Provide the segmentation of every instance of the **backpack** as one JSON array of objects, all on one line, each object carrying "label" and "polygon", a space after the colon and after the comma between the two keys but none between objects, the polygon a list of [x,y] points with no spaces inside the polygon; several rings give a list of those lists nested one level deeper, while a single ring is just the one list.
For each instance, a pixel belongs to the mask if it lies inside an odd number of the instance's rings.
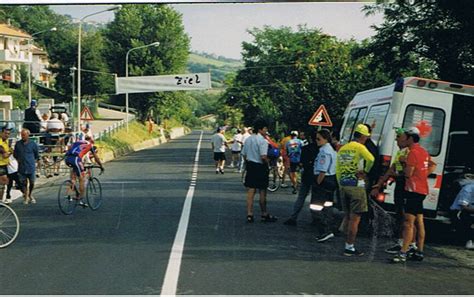
[{"label": "backpack", "polygon": [[280,150],[277,148],[275,148],[269,144],[268,146],[267,157],[272,158],[278,158],[280,155]]}]

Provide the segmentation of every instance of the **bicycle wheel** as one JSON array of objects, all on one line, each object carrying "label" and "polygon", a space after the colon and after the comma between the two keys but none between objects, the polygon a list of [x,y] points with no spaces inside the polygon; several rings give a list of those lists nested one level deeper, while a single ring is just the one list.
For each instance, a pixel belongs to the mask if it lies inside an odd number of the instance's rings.
[{"label": "bicycle wheel", "polygon": [[97,178],[93,177],[88,181],[86,193],[87,201],[89,206],[92,210],[96,210],[101,206],[102,202],[102,190],[100,181]]},{"label": "bicycle wheel", "polygon": [[0,248],[6,247],[13,243],[19,234],[20,226],[19,220],[17,215],[13,209],[6,205],[0,202]]},{"label": "bicycle wheel", "polygon": [[269,176],[269,183],[267,189],[271,192],[275,192],[280,187],[281,181],[280,177],[277,170],[276,166],[272,166],[270,169]]},{"label": "bicycle wheel", "polygon": [[75,198],[77,194],[73,184],[70,180],[65,180],[61,185],[58,192],[58,204],[60,209],[63,214],[69,215],[73,213],[77,205],[79,200]]}]

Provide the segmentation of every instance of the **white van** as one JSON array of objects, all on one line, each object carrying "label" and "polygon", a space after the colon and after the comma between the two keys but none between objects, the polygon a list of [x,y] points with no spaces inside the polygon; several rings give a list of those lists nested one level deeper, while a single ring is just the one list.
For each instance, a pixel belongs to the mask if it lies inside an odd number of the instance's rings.
[{"label": "white van", "polygon": [[[345,111],[340,134],[342,144],[349,142],[352,137],[355,126],[360,123],[366,123],[372,125],[373,129],[371,138],[379,149],[381,160],[382,172],[385,172],[398,148],[395,141],[395,129],[401,127],[406,128],[417,126],[427,134],[421,138],[420,143],[430,154],[432,158],[437,164],[436,171],[429,176],[430,193],[424,201],[425,217],[443,220],[448,218],[449,208],[457,193],[455,189],[455,181],[466,173],[473,173],[474,163],[474,86],[447,82],[415,77],[400,78],[396,83],[386,86],[357,93]],[[384,208],[390,211],[394,209],[393,195],[395,184],[393,183],[386,188],[378,200]]]}]

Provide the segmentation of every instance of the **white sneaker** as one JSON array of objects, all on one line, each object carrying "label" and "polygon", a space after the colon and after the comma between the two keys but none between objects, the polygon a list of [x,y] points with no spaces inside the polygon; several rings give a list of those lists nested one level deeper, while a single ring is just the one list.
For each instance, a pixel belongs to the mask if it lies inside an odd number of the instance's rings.
[{"label": "white sneaker", "polygon": [[466,249],[470,250],[474,250],[474,245],[473,240],[468,240],[466,243],[465,248],[466,246]]},{"label": "white sneaker", "polygon": [[5,199],[4,203],[7,204],[8,204],[12,203],[12,199],[8,198],[6,199]]},{"label": "white sneaker", "polygon": [[30,196],[30,199],[29,199],[32,204],[36,204],[36,201],[34,197],[32,196]]}]

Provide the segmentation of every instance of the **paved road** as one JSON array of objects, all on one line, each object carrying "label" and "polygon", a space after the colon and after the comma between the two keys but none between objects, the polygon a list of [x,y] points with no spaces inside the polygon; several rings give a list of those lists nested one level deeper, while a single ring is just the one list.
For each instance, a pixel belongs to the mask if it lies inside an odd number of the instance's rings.
[{"label": "paved road", "polygon": [[[105,174],[101,177],[106,201],[98,211],[78,209],[73,216],[59,214],[56,201],[57,187],[44,188],[37,192],[38,205],[25,206],[17,202],[12,205],[18,211],[22,224],[20,236],[13,245],[0,251],[1,279],[0,294],[160,294],[165,277],[176,234],[192,178],[193,166],[200,133],[196,132],[154,148],[137,152],[107,164]],[[322,245],[314,242],[315,228],[309,224],[310,218],[307,212],[302,213],[300,224],[296,228],[283,225],[282,220],[276,223],[245,223],[245,205],[244,190],[236,174],[229,171],[222,175],[215,175],[209,143],[210,134],[204,134],[199,161],[197,179],[181,261],[181,265],[170,268],[180,268],[176,294],[472,294],[474,270],[440,254],[428,247],[425,262],[402,265],[386,264],[387,256],[382,250],[389,244],[388,239],[374,240],[366,236],[361,238],[358,245],[369,254],[356,259],[342,256],[343,239],[339,237]],[[269,197],[269,211],[280,217],[286,216],[291,208],[294,197],[289,189],[282,189]],[[179,248],[172,255],[179,255]]]}]

